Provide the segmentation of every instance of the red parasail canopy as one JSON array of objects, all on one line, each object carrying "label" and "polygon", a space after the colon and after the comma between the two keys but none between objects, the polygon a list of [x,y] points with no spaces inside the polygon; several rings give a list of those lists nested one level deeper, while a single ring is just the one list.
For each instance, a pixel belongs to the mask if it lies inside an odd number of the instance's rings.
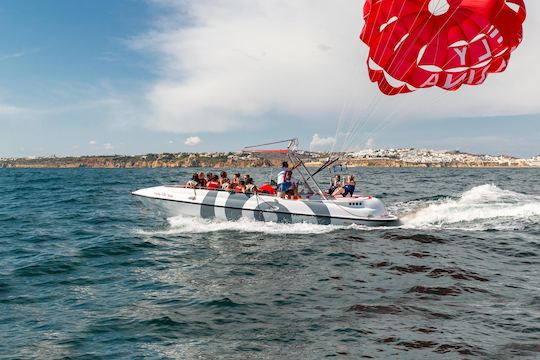
[{"label": "red parasail canopy", "polygon": [[524,0],[366,0],[364,7],[365,24],[360,37],[369,47],[368,69],[371,81],[376,82],[383,93],[389,95],[411,92],[417,89],[436,86],[446,90],[456,90],[463,85],[478,85],[484,82],[489,73],[503,72],[508,65],[511,53],[518,47],[522,39],[522,25],[526,17]]}]

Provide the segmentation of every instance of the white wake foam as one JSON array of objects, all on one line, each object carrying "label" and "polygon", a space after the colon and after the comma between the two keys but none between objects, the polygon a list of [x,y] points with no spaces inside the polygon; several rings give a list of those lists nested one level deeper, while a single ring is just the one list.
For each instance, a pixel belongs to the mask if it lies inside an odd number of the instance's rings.
[{"label": "white wake foam", "polygon": [[502,189],[494,185],[487,184],[475,187],[465,192],[456,199],[444,199],[433,201],[408,203],[409,210],[402,218],[405,227],[418,228],[425,227],[456,228],[468,230],[486,230],[491,229],[502,230],[521,229],[526,225],[540,222],[540,197],[524,194]]},{"label": "white wake foam", "polygon": [[197,218],[177,216],[168,219],[171,228],[160,231],[153,231],[152,234],[161,235],[168,235],[192,233],[205,233],[223,231],[231,231],[272,234],[320,234],[329,233],[341,227],[330,225],[322,225],[303,223],[287,224],[283,224],[268,222],[263,222],[242,218],[237,221],[228,221],[213,219],[212,220]]}]

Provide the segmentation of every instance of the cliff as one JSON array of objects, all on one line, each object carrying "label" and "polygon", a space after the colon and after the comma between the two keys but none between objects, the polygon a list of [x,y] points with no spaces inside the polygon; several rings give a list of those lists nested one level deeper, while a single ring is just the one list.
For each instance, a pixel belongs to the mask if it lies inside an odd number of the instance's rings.
[{"label": "cliff", "polygon": [[184,156],[177,154],[150,154],[141,156],[98,156],[64,157],[24,158],[0,160],[0,167],[7,168],[176,168],[203,167],[226,168],[237,167],[241,168],[278,166],[280,162],[261,158],[250,158],[240,159],[224,157],[210,157],[191,154]]},{"label": "cliff", "polygon": [[[279,167],[283,159],[283,155],[276,156],[229,153],[166,153],[162,154],[151,154],[136,156],[122,156],[118,155],[110,156],[53,157],[0,159],[0,167],[5,168],[194,168],[198,167],[209,168],[241,168],[264,167]],[[473,168],[496,167],[532,167],[530,163],[522,159],[510,158],[494,161],[469,160],[465,161],[454,160],[448,161],[427,161],[423,160],[413,161],[394,158],[368,158],[364,157],[358,158],[348,156],[343,159],[342,163],[350,167],[424,168]],[[304,152],[303,157],[308,167],[319,167],[326,159],[328,154]]]}]

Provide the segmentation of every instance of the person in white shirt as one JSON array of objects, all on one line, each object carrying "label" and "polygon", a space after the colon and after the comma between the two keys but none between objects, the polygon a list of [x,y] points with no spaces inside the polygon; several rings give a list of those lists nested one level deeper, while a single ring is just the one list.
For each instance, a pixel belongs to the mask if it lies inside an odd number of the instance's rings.
[{"label": "person in white shirt", "polygon": [[279,173],[278,172],[277,183],[277,191],[278,195],[282,198],[284,198],[287,191],[291,188],[292,184],[288,178],[287,180],[287,173],[292,170],[290,170],[289,167],[288,162],[282,162],[282,167]]}]

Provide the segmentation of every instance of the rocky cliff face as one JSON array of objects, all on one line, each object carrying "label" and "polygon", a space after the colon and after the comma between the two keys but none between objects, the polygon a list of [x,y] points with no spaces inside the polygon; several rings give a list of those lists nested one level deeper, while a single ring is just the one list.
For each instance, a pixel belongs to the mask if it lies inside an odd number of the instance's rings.
[{"label": "rocky cliff face", "polygon": [[[273,158],[267,158],[248,156],[207,156],[196,154],[150,154],[142,156],[100,156],[66,157],[62,158],[56,157],[28,159],[24,158],[18,159],[0,160],[0,167],[9,168],[194,168],[198,167],[215,168],[242,168],[265,167],[279,167],[283,159],[279,157]],[[412,167],[424,168],[428,167],[443,168],[467,168],[490,167],[529,167],[527,163],[518,159],[509,160],[505,162],[488,162],[484,161],[468,162],[460,162],[456,161],[435,163],[409,162],[397,159],[348,159],[343,163],[351,167],[386,167],[393,168]],[[306,164],[311,167],[319,167],[322,163],[317,159],[308,159]]]},{"label": "rocky cliff face", "polygon": [[278,166],[280,161],[273,161],[266,159],[254,158],[256,159],[227,159],[196,157],[166,158],[157,158],[150,156],[136,157],[89,156],[89,157],[49,158],[25,159],[4,160],[0,162],[0,167],[9,168],[179,168],[202,167],[227,168],[236,167],[244,168],[257,167],[265,167]]}]

